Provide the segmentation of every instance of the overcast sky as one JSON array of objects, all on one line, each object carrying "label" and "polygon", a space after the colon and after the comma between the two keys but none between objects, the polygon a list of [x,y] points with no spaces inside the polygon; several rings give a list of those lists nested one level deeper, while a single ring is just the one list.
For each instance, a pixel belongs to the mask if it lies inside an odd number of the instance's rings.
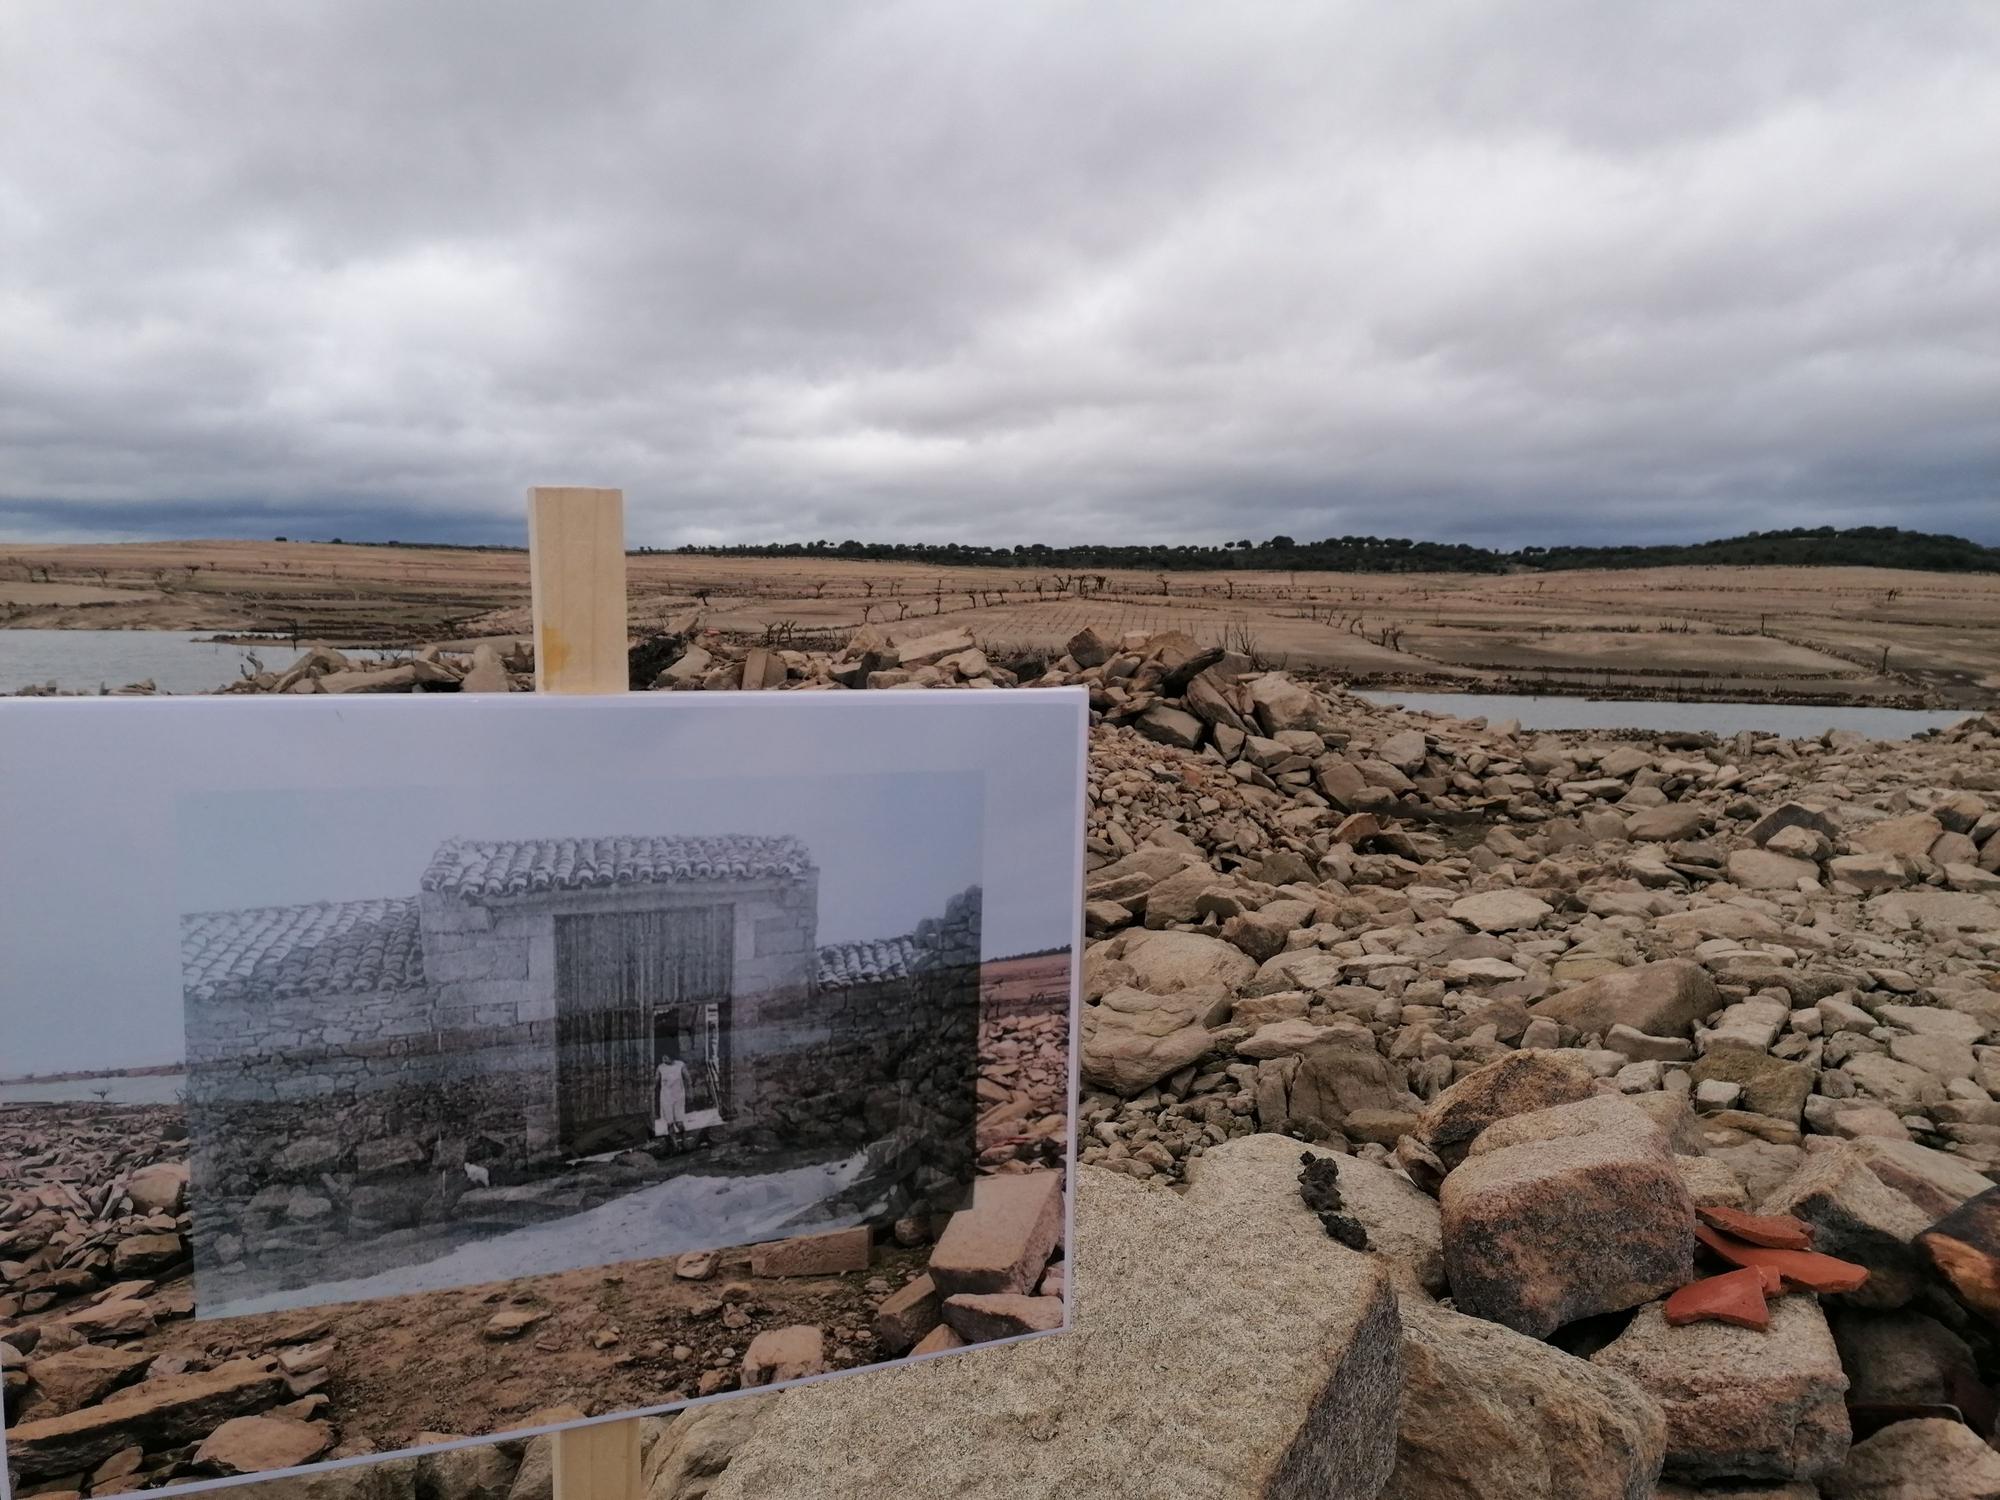
[{"label": "overcast sky", "polygon": [[1890,523],[2000,539],[2000,6],[1967,3],[1377,4],[1016,3],[516,3],[512,0],[162,5],[9,0],[0,23],[0,538],[269,534],[521,541],[522,490],[533,482],[623,485],[634,543],[790,539],[1207,541],[1370,532],[1492,543],[1687,539],[1783,525]]},{"label": "overcast sky", "polygon": [[643,833],[789,833],[806,840],[820,868],[817,937],[827,943],[906,933],[974,880],[982,886],[982,951],[990,959],[1070,945],[1079,931],[1084,703],[1080,691],[1029,694],[638,694],[621,697],[297,698],[0,700],[0,848],[32,854],[0,860],[0,1075],[161,1063],[182,1056],[181,914],[192,911],[415,895],[430,856],[445,837],[551,837]]}]

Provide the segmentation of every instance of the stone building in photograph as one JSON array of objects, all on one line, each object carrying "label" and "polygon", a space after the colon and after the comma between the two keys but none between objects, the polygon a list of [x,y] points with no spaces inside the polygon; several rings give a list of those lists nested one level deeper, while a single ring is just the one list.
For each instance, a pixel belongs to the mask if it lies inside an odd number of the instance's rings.
[{"label": "stone building in photograph", "polygon": [[222,1285],[251,1289],[318,1279],[334,1251],[345,1275],[423,1257],[466,1239],[574,1212],[689,1168],[746,1173],[864,1150],[872,1153],[865,1195],[898,1209],[947,1197],[971,1176],[978,1009],[979,891],[940,898],[935,917],[881,942],[818,944],[818,863],[795,837],[656,837],[445,841],[409,896],[195,914],[182,918],[182,949],[198,1267]]}]

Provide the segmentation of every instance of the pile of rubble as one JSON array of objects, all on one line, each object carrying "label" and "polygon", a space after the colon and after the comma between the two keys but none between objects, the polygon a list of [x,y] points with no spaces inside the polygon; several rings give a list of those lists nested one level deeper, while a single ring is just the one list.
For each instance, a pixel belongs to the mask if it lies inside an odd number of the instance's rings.
[{"label": "pile of rubble", "polygon": [[[1098,1393],[1087,1364],[1116,1359],[1142,1439],[1119,1493],[1587,1496],[1716,1495],[1946,1500],[2000,1493],[1992,1436],[2000,1343],[2000,795],[2000,725],[1979,719],[1922,740],[1553,734],[1383,710],[1169,637],[1109,643],[1087,635],[1024,684],[1083,683],[1093,701],[1083,1056],[1080,1315],[1092,1338],[985,1355],[964,1377],[1002,1394],[1015,1423],[938,1449],[934,1436],[981,1399],[939,1370],[886,1374],[777,1398],[758,1413],[684,1415],[660,1439],[735,1461],[685,1494],[806,1495],[923,1477],[970,1494],[1069,1494],[1040,1464],[1088,1475],[1107,1450],[1103,1423],[1065,1425],[1058,1412]],[[1292,1385],[1265,1348],[1305,1264],[1299,1235],[1317,1236],[1311,1280],[1326,1316],[1347,1305],[1355,1333]],[[1177,1289],[1201,1206],[1228,1199],[1230,1243],[1268,1230],[1253,1273],[1265,1299],[1233,1314],[1230,1262],[1209,1262],[1198,1295]],[[1339,1215],[1359,1225],[1366,1253],[1333,1242],[1297,1188],[1300,1146],[1341,1155]],[[1282,1441],[1190,1480],[1183,1455],[1241,1430],[1253,1396],[1262,1417],[1283,1413]],[[892,1432],[855,1445],[819,1490],[797,1464],[887,1411]],[[1200,1351],[1204,1399],[1193,1406],[1159,1339],[1168,1316]],[[1372,1264],[1395,1285],[1400,1339],[1363,1316]],[[1225,1393],[1209,1375],[1254,1346],[1258,1376]],[[1164,1230],[1146,1208],[1172,1186],[1185,1212]],[[1399,1368],[1359,1379],[1370,1336]],[[1375,1402],[1384,1383],[1401,1393],[1400,1416]],[[1051,1423],[1025,1456],[1018,1429]]]},{"label": "pile of rubble", "polygon": [[188,1172],[178,1111],[42,1105],[0,1109],[0,1367],[5,1367],[8,1465],[22,1476],[62,1475],[60,1481],[28,1484],[16,1493],[118,1493],[175,1478],[236,1474],[310,1460],[334,1447],[334,1435],[318,1415],[328,1399],[318,1392],[332,1348],[310,1332],[269,1354],[210,1362],[175,1353],[142,1352],[129,1344],[160,1326],[190,1318]]},{"label": "pile of rubble", "polygon": [[[1057,660],[996,662],[961,632],[897,642],[866,632],[838,653],[786,652],[692,636],[648,675],[672,690],[1086,686],[1093,704],[1075,1272],[1084,1334],[688,1412],[650,1429],[650,1500],[936,1491],[973,1495],[1443,1496],[1956,1500],[2000,1494],[2000,1456],[1991,1447],[2000,1374],[2000,735],[1990,718],[1915,741],[1555,734],[1384,710],[1172,635],[1111,641],[1084,631]],[[946,1230],[927,1275],[883,1297],[899,1344],[1033,1328],[1069,1268],[1025,1229],[1035,1215],[994,1198],[959,1233],[990,1267],[1032,1240],[1002,1292],[950,1287]],[[1338,1182],[1338,1240],[1299,1193],[1300,1153],[1339,1157]]]}]

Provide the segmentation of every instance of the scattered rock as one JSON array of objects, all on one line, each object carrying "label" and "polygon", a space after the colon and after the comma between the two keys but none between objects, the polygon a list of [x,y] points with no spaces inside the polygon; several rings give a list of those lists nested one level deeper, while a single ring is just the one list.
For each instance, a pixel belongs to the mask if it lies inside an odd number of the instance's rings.
[{"label": "scattered rock", "polygon": [[1404,1375],[1395,1468],[1379,1500],[1450,1500],[1454,1498],[1620,1500],[1649,1495],[1665,1451],[1665,1416],[1651,1396],[1625,1377],[1491,1322],[1447,1311],[1415,1296],[1402,1299]]},{"label": "scattered rock", "polygon": [[1662,1405],[1668,1425],[1664,1472],[1685,1480],[1738,1479],[1812,1480],[1833,1470],[1847,1454],[1850,1432],[1843,1398],[1848,1386],[1831,1333],[1814,1297],[1793,1295],[1772,1302],[1770,1328],[1761,1332],[1710,1321],[1676,1328],[1666,1321],[1662,1303],[1643,1307],[1624,1332],[1592,1356],[1590,1362],[1626,1375]]},{"label": "scattered rock", "polygon": [[1962,1424],[1948,1420],[1929,1418],[1893,1423],[1853,1447],[1843,1464],[1820,1481],[1824,1500],[1989,1500],[2000,1494],[2000,1455]]},{"label": "scattered rock", "polygon": [[326,1424],[267,1415],[235,1417],[223,1423],[203,1441],[192,1456],[195,1466],[216,1474],[241,1475],[295,1467],[310,1462],[332,1445],[332,1434]]},{"label": "scattered rock", "polygon": [[[1086,1166],[1079,1171],[1079,1237],[1091,1250],[1077,1261],[1080,1333],[791,1391],[748,1438],[711,1493],[710,1500],[801,1494],[949,1494],[973,1500],[1059,1500],[1087,1493],[1373,1500],[1393,1467],[1401,1364],[1395,1300],[1388,1277],[1375,1261],[1330,1241],[1296,1195],[1231,1190],[1227,1172],[1197,1183],[1185,1198]],[[1190,1394],[1187,1371],[1202,1373],[1199,1392]],[[1273,1277],[1273,1265],[1289,1265],[1297,1274]]]},{"label": "scattered rock", "polygon": [[1440,1200],[1446,1272],[1458,1307],[1540,1338],[1580,1317],[1630,1308],[1665,1295],[1692,1279],[1694,1210],[1662,1141],[1630,1133],[1605,1131],[1514,1146],[1470,1157],[1445,1179]]}]

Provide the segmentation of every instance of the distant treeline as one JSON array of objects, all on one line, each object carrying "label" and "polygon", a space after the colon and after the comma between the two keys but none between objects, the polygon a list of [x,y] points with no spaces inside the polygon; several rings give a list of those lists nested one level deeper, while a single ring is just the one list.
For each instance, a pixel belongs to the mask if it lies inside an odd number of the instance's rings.
[{"label": "distant treeline", "polygon": [[832,542],[636,549],[643,554],[908,561],[930,564],[1069,570],[1134,569],[1164,572],[1194,570],[1490,573],[1708,565],[1865,566],[1951,572],[2000,572],[2000,551],[1957,537],[1884,527],[1818,528],[1762,532],[1698,543],[1645,546],[1531,546],[1512,551],[1398,538],[1348,536],[1301,542],[1283,534],[1261,542],[1245,539],[1220,545],[1023,545],[1000,548],[955,544]]},{"label": "distant treeline", "polygon": [[[1693,544],[1527,547],[1508,552],[1469,545],[1351,535],[1304,542],[1282,534],[1261,542],[1247,539],[1216,545],[1022,545],[999,547],[959,544],[865,542],[852,540],[632,549],[635,554],[915,562],[923,565],[1001,567],[1046,570],[1133,569],[1160,572],[1211,570],[1394,573],[1491,573],[1709,565],[1868,566],[1942,572],[2000,572],[2000,550],[1959,537],[1884,527],[1818,527],[1759,532]],[[526,550],[519,547],[385,541],[348,544],[505,552]]]}]

